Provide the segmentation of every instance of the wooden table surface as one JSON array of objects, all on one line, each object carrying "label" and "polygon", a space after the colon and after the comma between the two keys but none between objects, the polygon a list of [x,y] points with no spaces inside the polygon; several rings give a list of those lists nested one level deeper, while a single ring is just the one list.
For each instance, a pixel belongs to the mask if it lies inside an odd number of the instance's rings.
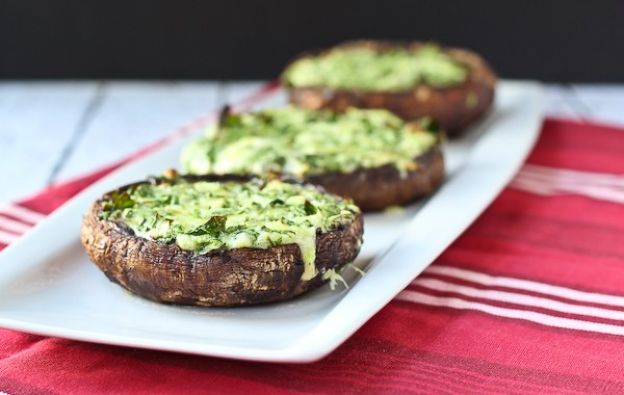
[{"label": "wooden table surface", "polygon": [[[34,82],[0,81],[0,176],[3,180],[0,189],[0,203],[16,199],[35,192],[49,184],[77,176],[117,160],[162,137],[194,117],[241,98],[260,86],[262,82],[186,82],[104,81],[82,82]],[[624,85],[563,85],[547,84],[546,115],[605,122],[624,126]]]}]

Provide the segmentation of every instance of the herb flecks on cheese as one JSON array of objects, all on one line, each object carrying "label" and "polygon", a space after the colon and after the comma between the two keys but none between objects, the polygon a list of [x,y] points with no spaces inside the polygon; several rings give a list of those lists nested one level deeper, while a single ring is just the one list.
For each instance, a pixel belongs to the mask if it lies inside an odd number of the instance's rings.
[{"label": "herb flecks on cheese", "polygon": [[468,75],[467,68],[442,51],[436,45],[428,44],[417,50],[398,48],[382,51],[376,51],[371,48],[362,47],[346,48],[336,48],[318,56],[312,56],[304,57],[294,62],[285,72],[283,78],[287,84],[297,87],[328,87],[342,89],[350,89],[368,91],[403,91],[420,84],[424,84],[434,87],[446,87],[460,84],[465,81]]},{"label": "herb flecks on cheese", "polygon": [[402,174],[415,169],[414,159],[428,150],[437,142],[437,135],[414,123],[407,123],[388,111],[379,109],[364,110],[352,108],[343,113],[338,114],[328,111],[316,111],[286,106],[259,112],[227,115],[219,125],[209,130],[204,137],[190,144],[182,154],[182,168],[192,174],[248,174],[265,175],[274,173],[285,174],[300,179],[313,175],[328,173],[348,173],[358,169],[374,168],[390,164],[396,167]]},{"label": "herb flecks on cheese", "polygon": [[278,245],[297,244],[300,248],[304,264],[303,281],[315,277],[316,237],[317,231],[325,232],[338,225],[352,221],[360,210],[348,201],[322,192],[313,187],[291,184],[275,180],[265,184],[254,182],[190,182],[180,181],[156,185],[140,184],[125,191],[109,194],[102,203],[101,218],[123,223],[132,229],[137,236],[159,241],[175,243],[182,249],[204,254],[210,251],[245,247],[266,249]]}]

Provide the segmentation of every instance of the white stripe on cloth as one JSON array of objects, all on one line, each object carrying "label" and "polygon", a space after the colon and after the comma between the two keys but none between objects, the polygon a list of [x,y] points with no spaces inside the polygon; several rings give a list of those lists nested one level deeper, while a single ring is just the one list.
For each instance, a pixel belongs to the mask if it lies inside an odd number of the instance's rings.
[{"label": "white stripe on cloth", "polygon": [[468,281],[482,285],[489,286],[495,286],[519,289],[547,295],[554,296],[576,301],[621,307],[624,307],[624,297],[620,296],[590,292],[580,291],[575,289],[534,281],[502,276],[494,276],[487,274],[474,271],[447,266],[437,265],[433,265],[426,269],[426,273],[441,275]]},{"label": "white stripe on cloth", "polygon": [[7,245],[17,240],[20,236],[15,234],[10,233],[0,230],[0,243]]},{"label": "white stripe on cloth", "polygon": [[509,186],[513,188],[543,196],[566,195],[575,195],[588,197],[592,199],[624,204],[624,190],[616,190],[608,187],[585,185],[560,185],[550,182],[546,182],[528,178],[520,174],[512,182]]},{"label": "white stripe on cloth", "polygon": [[597,172],[582,171],[528,164],[525,164],[519,172],[537,179],[555,180],[560,182],[581,183],[619,188],[624,188],[624,174]]},{"label": "white stripe on cloth", "polygon": [[465,296],[531,307],[536,307],[558,312],[593,317],[615,320],[624,320],[624,311],[619,311],[602,308],[577,305],[554,300],[548,298],[503,291],[480,289],[429,278],[418,278],[412,284],[436,291],[457,293]]},{"label": "white stripe on cloth", "polygon": [[482,312],[490,315],[514,319],[524,320],[547,326],[559,328],[622,336],[624,335],[624,327],[616,325],[608,324],[554,316],[542,313],[532,311],[516,309],[494,306],[484,303],[468,301],[455,297],[443,297],[428,295],[424,293],[410,290],[404,290],[394,299],[402,301],[432,306],[452,308],[462,310],[469,310]]},{"label": "white stripe on cloth", "polygon": [[549,196],[567,194],[572,194],[615,203],[624,203],[624,175],[607,173],[588,172],[532,165],[526,164],[518,173],[509,186],[513,188],[543,196]]},{"label": "white stripe on cloth", "polygon": [[32,228],[32,225],[26,224],[25,223],[8,218],[0,216],[0,230],[5,230],[16,233],[20,234],[24,233]]},{"label": "white stripe on cloth", "polygon": [[30,209],[20,206],[16,204],[0,204],[0,212],[28,223],[33,224],[37,223],[46,217],[46,215]]}]

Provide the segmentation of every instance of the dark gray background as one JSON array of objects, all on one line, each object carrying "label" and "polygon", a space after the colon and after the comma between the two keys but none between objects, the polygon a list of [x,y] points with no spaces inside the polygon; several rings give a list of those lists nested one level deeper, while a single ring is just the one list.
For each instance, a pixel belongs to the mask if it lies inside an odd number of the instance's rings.
[{"label": "dark gray background", "polygon": [[0,0],[0,78],[137,78],[180,79],[246,79],[271,78],[277,75],[286,61],[302,50],[327,46],[346,39],[361,38],[428,39],[471,48],[483,54],[501,75],[510,78],[529,78],[565,82],[624,82],[624,0],[570,0],[520,1],[497,0],[373,1],[317,1],[275,0],[256,1],[142,0]]}]

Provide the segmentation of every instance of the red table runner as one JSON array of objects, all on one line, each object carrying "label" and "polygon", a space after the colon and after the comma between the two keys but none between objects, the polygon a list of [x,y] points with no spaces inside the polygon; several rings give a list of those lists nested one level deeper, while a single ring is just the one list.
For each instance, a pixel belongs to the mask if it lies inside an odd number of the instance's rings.
[{"label": "red table runner", "polygon": [[[143,392],[148,393],[186,393],[223,392],[244,394],[310,392],[436,393],[440,392],[471,393],[515,392],[532,393],[624,393],[624,205],[616,202],[624,191],[624,176],[615,175],[624,172],[624,131],[615,128],[557,120],[546,120],[539,142],[528,159],[528,164],[609,174],[580,173],[575,182],[592,191],[585,194],[535,193],[508,187],[476,222],[412,284],[329,357],[313,364],[295,365],[244,362],[101,345],[38,336],[0,329],[0,390],[10,394]],[[49,189],[19,204],[23,212],[4,210],[4,217],[16,222],[36,221],[36,213],[48,213],[89,184],[111,171],[110,167],[80,179]]]}]

